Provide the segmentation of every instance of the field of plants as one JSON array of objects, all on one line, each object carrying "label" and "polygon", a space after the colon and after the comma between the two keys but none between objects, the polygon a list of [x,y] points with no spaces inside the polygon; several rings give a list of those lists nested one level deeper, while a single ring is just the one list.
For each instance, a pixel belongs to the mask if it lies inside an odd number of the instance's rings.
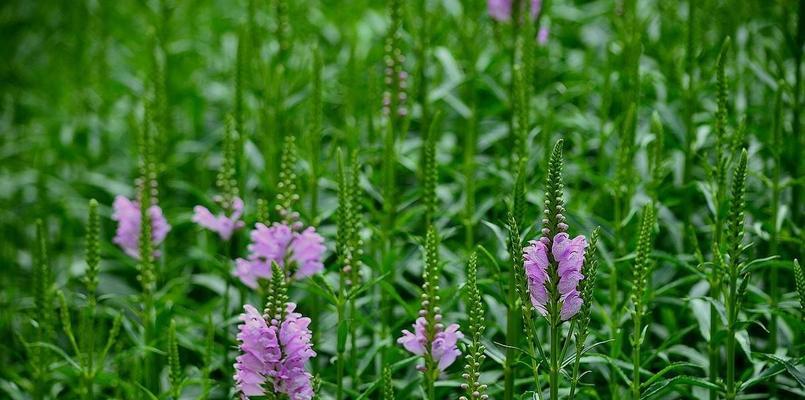
[{"label": "field of plants", "polygon": [[793,399],[805,399],[805,222],[802,118],[804,98],[805,0],[8,0],[0,9],[0,399],[229,399],[320,400]]}]

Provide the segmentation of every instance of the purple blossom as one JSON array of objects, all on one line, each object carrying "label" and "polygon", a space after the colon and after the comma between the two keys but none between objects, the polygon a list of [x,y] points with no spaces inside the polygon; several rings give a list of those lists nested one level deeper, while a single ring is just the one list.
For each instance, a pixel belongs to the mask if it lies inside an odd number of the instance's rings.
[{"label": "purple blossom", "polygon": [[[118,222],[118,226],[116,232],[113,242],[121,247],[126,254],[136,259],[140,259],[139,250],[139,239],[141,231],[140,227],[141,221],[141,214],[139,204],[123,196],[117,195],[113,204],[113,212],[112,219]],[[149,218],[151,225],[152,242],[155,247],[159,246],[163,241],[171,228],[164,216],[161,209],[158,205],[152,205],[149,209]],[[160,253],[155,250],[154,257],[159,257]]]},{"label": "purple blossom", "polygon": [[562,320],[567,320],[576,314],[579,310],[583,302],[576,289],[579,281],[585,278],[581,273],[585,249],[587,245],[585,237],[581,234],[571,240],[566,232],[555,234],[552,247],[552,251],[554,258],[558,264],[557,272],[559,277],[558,288],[561,296],[562,308],[560,314]]},{"label": "purple blossom", "polygon": [[[579,281],[583,280],[584,276],[581,272],[585,249],[587,245],[585,237],[580,235],[571,240],[567,233],[562,232],[554,236],[551,247],[551,252],[557,264],[556,274],[559,279],[556,285],[561,305],[560,319],[564,321],[570,319],[580,310],[583,300],[579,295],[577,288]],[[544,241],[532,240],[524,250],[524,268],[527,279],[532,305],[542,316],[547,316],[548,312],[549,290],[546,284],[550,283],[548,249]]]},{"label": "purple blossom", "polygon": [[192,221],[205,228],[214,232],[218,233],[221,238],[226,241],[230,239],[235,230],[242,228],[245,224],[240,219],[243,212],[244,202],[238,197],[233,197],[231,207],[231,215],[227,216],[222,213],[214,216],[207,208],[200,205],[194,206],[194,214]]},{"label": "purple blossom", "polygon": [[[500,22],[508,22],[511,18],[513,0],[488,0],[488,12],[491,18]],[[540,0],[531,0],[530,17],[535,20],[541,11],[542,1]]]},{"label": "purple blossom", "polygon": [[281,223],[274,223],[269,227],[261,223],[257,223],[255,229],[250,233],[251,241],[248,259],[237,258],[234,275],[239,277],[244,284],[252,288],[256,288],[258,278],[267,279],[271,277],[271,263],[275,262],[282,267],[286,267],[286,261],[290,262],[290,268],[294,269],[293,278],[300,279],[314,275],[324,268],[322,260],[325,249],[324,240],[313,227],[309,227],[301,232],[296,232],[288,225]]},{"label": "purple blossom", "polygon": [[548,269],[549,263],[546,246],[542,241],[532,240],[529,246],[524,249],[524,268],[525,272],[532,305],[543,316],[547,316],[547,310],[548,294],[545,285],[549,279],[548,274]]},{"label": "purple blossom", "polygon": [[322,261],[322,255],[325,249],[322,238],[313,227],[308,227],[303,231],[295,235],[294,239],[291,243],[291,250],[293,257],[297,264],[296,278],[300,279],[311,276],[320,271],[324,268]]},{"label": "purple blossom", "polygon": [[550,30],[547,26],[541,26],[539,30],[537,36],[537,41],[540,45],[544,45],[547,44]]},{"label": "purple blossom", "polygon": [[[439,324],[437,324],[434,339],[430,347],[430,355],[437,364],[438,370],[443,371],[451,365],[461,353],[456,346],[458,340],[464,337],[457,324],[451,324],[445,329]],[[427,329],[427,322],[425,317],[418,317],[414,325],[414,333],[407,330],[402,330],[403,336],[398,338],[397,342],[403,345],[404,348],[415,355],[425,355],[428,347],[428,341],[426,333]]]},{"label": "purple blossom", "polygon": [[238,391],[242,394],[242,398],[265,395],[267,389],[287,395],[292,400],[308,400],[313,397],[312,376],[305,368],[307,361],[316,356],[311,344],[310,319],[295,312],[296,304],[288,303],[284,320],[280,323],[275,320],[269,322],[251,305],[244,305],[245,313],[241,315],[242,323],[237,336],[242,354],[238,356],[234,365],[236,371],[234,377]]}]

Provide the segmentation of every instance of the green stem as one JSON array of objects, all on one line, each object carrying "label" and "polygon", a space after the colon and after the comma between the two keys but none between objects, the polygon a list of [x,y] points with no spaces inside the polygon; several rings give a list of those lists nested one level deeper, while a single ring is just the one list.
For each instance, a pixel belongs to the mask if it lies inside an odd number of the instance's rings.
[{"label": "green stem", "polygon": [[[711,305],[710,310],[710,341],[708,346],[709,364],[709,376],[710,382],[717,384],[719,372],[718,366],[719,360],[719,347],[716,343],[716,337],[718,333],[718,320],[717,322],[718,315],[715,306]],[[717,390],[710,390],[710,400],[717,400]],[[711,290],[711,297],[715,294],[717,296],[717,292]],[[713,297],[714,300],[717,297]]]},{"label": "green stem", "polygon": [[532,333],[528,335],[528,340],[529,352],[531,360],[531,366],[533,377],[535,389],[534,390],[537,394],[539,399],[542,400],[542,391],[540,378],[537,360],[537,353],[535,349],[534,339],[536,339],[536,333],[532,320],[530,329]]},{"label": "green stem", "polygon": [[640,400],[640,352],[641,342],[642,324],[641,322],[642,316],[639,311],[635,313],[634,320],[633,343],[633,368],[632,391],[632,400]]},{"label": "green stem", "polygon": [[[610,358],[615,359],[619,356],[619,347],[621,342],[617,339],[620,320],[620,308],[618,305],[618,280],[617,261],[613,260],[609,278],[610,315],[610,332],[613,339],[610,349]],[[616,256],[620,257],[624,251],[623,237],[621,233],[621,225],[622,217],[620,188],[616,188],[614,203],[614,221]],[[610,364],[609,369],[610,377],[609,384],[610,394],[613,399],[619,397],[616,376],[615,366]]]},{"label": "green stem", "polygon": [[356,323],[357,309],[354,297],[349,303],[350,309],[350,321],[349,326],[351,361],[351,366],[352,386],[356,391],[360,385],[358,370],[358,356],[359,356],[357,348],[357,334],[356,330],[357,322]]},{"label": "green stem", "polygon": [[[779,212],[780,192],[780,162],[779,157],[775,157],[774,175],[772,179],[772,204],[770,237],[770,254],[774,255],[778,254],[779,248],[779,233],[777,227],[777,217]],[[769,323],[770,338],[769,339],[769,353],[775,353],[778,343],[778,323],[776,315],[774,311],[777,309],[780,293],[779,275],[778,268],[772,267],[770,273],[769,279],[770,295],[770,306],[772,310]],[[778,155],[780,150],[777,150]]]},{"label": "green stem", "polygon": [[465,235],[465,245],[467,249],[471,249],[474,245],[473,221],[475,213],[475,161],[477,141],[477,111],[476,98],[474,86],[474,78],[472,78],[469,90],[471,92],[469,96],[470,102],[471,115],[467,122],[467,134],[465,138],[464,149],[464,168],[465,190],[466,194],[464,215]]},{"label": "green stem", "polygon": [[737,313],[736,304],[737,306],[737,273],[735,264],[731,260],[731,266],[729,288],[727,324],[726,349],[727,355],[726,366],[727,370],[726,383],[726,399],[733,400],[736,394],[735,389],[735,325]]},{"label": "green stem", "polygon": [[584,347],[584,343],[586,339],[586,335],[582,335],[581,337],[577,337],[576,346],[576,356],[574,362],[572,375],[571,386],[568,398],[570,400],[574,399],[576,388],[578,384],[579,380],[579,373],[580,361]]},{"label": "green stem", "polygon": [[[695,108],[694,79],[693,73],[695,54],[695,20],[696,0],[688,0],[688,25],[686,55],[686,62],[685,67],[687,78],[685,116],[685,154],[683,175],[684,179],[683,181],[686,186],[692,181],[692,175],[693,161],[696,153],[693,150],[693,145],[695,138],[695,130],[693,120],[693,116]],[[683,205],[684,220],[689,224],[691,215],[691,201],[686,201]]]},{"label": "green stem", "polygon": [[519,334],[520,330],[519,326],[520,316],[519,310],[516,304],[517,298],[515,268],[509,268],[509,283],[507,297],[507,302],[508,306],[507,313],[507,324],[506,339],[507,349],[504,367],[504,399],[514,399],[514,363],[517,356],[517,346],[519,339]]},{"label": "green stem", "polygon": [[[230,300],[231,280],[230,282],[228,271],[224,270],[225,288],[223,301],[222,318],[223,340],[224,345],[222,347],[222,371],[226,374],[228,371],[227,364],[228,366],[229,336],[229,332],[227,323],[229,315],[230,304]],[[231,260],[232,248],[232,243],[228,242],[224,244],[226,261]]]},{"label": "green stem", "polygon": [[559,382],[559,324],[558,317],[553,317],[554,321],[552,321],[550,328],[550,367],[549,371],[550,389],[550,400],[558,400]]},{"label": "green stem", "polygon": [[431,377],[429,372],[428,371],[426,379],[426,383],[428,399],[431,400],[436,400],[435,389],[435,380],[432,376]]}]

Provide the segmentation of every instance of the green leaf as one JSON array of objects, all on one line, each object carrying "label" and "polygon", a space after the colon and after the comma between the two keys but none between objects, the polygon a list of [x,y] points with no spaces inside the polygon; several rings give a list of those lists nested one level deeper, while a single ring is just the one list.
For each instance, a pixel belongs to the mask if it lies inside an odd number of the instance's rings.
[{"label": "green leaf", "polygon": [[713,383],[706,379],[697,377],[687,376],[678,376],[673,378],[663,380],[655,383],[641,395],[641,400],[648,400],[656,398],[672,389],[678,385],[688,385],[700,387],[711,390],[723,391],[723,388],[719,385]]}]

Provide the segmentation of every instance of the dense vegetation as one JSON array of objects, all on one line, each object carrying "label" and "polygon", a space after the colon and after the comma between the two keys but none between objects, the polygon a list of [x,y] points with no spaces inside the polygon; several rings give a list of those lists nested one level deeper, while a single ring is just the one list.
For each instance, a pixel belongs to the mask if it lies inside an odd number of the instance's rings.
[{"label": "dense vegetation", "polygon": [[394,0],[380,1],[199,0],[11,0],[0,4],[0,261],[0,399],[219,399],[258,394],[270,399],[679,399],[791,399],[805,397],[805,304],[802,115],[805,0],[553,0]]}]

